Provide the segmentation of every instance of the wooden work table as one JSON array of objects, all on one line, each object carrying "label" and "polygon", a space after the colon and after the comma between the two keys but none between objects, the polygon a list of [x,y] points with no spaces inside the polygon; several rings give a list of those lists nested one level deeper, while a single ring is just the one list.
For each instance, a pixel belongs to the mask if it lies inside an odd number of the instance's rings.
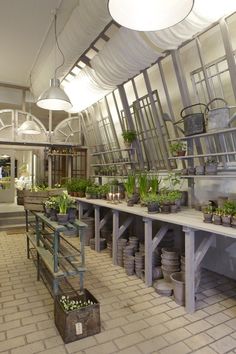
[{"label": "wooden work table", "polygon": [[[117,241],[132,222],[135,215],[141,217],[144,223],[145,249],[145,283],[148,287],[152,285],[152,253],[162,239],[169,228],[174,225],[179,225],[185,234],[185,253],[186,301],[186,311],[190,313],[194,312],[195,308],[195,290],[194,277],[195,271],[205,256],[215,237],[220,236],[224,236],[236,239],[236,229],[224,227],[225,226],[204,223],[202,213],[193,209],[186,208],[175,214],[147,214],[147,208],[139,206],[128,207],[125,202],[117,204],[111,204],[104,200],[94,199],[77,198],[79,206],[79,213],[80,219],[83,215],[84,208],[89,206],[94,209],[95,217],[95,250],[100,252],[100,230],[111,216],[112,211],[113,223],[113,264],[117,264]],[[197,249],[195,251],[195,237],[197,237],[197,231],[202,231],[206,233]],[[158,220],[162,225],[156,235],[153,236],[152,223]],[[119,214],[124,213],[129,215],[122,225],[120,225]],[[101,221],[100,216],[100,208],[107,208],[107,212]]]}]

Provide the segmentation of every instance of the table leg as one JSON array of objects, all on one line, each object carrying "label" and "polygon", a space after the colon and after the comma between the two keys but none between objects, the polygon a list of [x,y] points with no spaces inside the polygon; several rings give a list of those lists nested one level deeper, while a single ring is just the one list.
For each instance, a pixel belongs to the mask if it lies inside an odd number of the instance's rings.
[{"label": "table leg", "polygon": [[94,214],[95,218],[95,250],[98,252],[100,252],[100,207],[98,206],[94,206],[94,210],[95,210]]},{"label": "table leg", "polygon": [[189,313],[193,313],[195,310],[195,244],[194,246],[195,240],[195,230],[184,226],[183,230],[185,233],[185,303],[186,311]]},{"label": "table leg", "polygon": [[151,286],[152,284],[152,220],[147,218],[143,218],[144,223],[145,241],[145,282],[146,286]]},{"label": "table leg", "polygon": [[117,265],[117,243],[119,236],[119,212],[116,210],[112,210],[113,214],[113,229],[112,242],[112,246],[113,264],[116,265]]}]

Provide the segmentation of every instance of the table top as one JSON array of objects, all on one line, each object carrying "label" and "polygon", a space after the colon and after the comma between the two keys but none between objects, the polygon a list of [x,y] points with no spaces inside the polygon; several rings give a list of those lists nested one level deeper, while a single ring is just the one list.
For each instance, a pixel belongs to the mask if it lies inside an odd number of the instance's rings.
[{"label": "table top", "polygon": [[193,229],[196,231],[203,231],[212,233],[236,239],[236,229],[230,227],[226,227],[221,225],[217,225],[210,223],[203,223],[203,213],[194,209],[184,207],[180,212],[166,214],[162,213],[152,214],[148,214],[146,207],[142,207],[139,205],[135,205],[132,207],[127,206],[127,203],[123,201],[118,204],[112,204],[105,200],[99,199],[95,199],[75,198],[80,202],[91,204],[95,206],[104,207],[111,209],[143,217],[149,219],[158,221],[167,222],[173,224],[179,225]]}]

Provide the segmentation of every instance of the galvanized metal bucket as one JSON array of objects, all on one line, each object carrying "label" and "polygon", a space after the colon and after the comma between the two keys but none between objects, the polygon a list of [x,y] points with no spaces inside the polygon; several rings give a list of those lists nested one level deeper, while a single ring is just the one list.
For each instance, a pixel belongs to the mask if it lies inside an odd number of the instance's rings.
[{"label": "galvanized metal bucket", "polygon": [[[195,104],[186,107],[181,110],[180,114],[182,118],[182,119],[175,123],[176,124],[183,122],[184,126],[184,132],[185,136],[200,134],[205,132],[205,111],[208,109],[206,105],[202,103],[197,103],[199,104]],[[193,112],[196,107],[201,112]]]},{"label": "galvanized metal bucket", "polygon": [[[236,118],[236,115],[230,116],[230,109],[235,107],[233,106],[228,106],[227,102],[222,98],[216,98],[212,100],[207,104],[208,111],[205,111],[206,115],[206,119],[207,131],[211,132],[227,128],[229,127],[232,120]],[[215,108],[211,108],[211,107],[213,103],[220,106]]]}]

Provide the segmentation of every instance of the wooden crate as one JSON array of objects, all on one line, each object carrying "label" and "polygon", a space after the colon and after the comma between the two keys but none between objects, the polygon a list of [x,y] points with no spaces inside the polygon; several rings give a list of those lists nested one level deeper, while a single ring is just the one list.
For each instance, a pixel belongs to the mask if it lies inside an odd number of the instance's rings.
[{"label": "wooden crate", "polygon": [[48,190],[35,192],[35,191],[24,190],[24,207],[26,210],[39,211],[44,211],[43,203],[50,197],[52,196],[56,196],[62,194],[63,190],[64,189],[55,189],[51,190]]},{"label": "wooden crate", "polygon": [[83,338],[89,336],[100,333],[101,329],[100,316],[100,304],[92,294],[86,289],[84,289],[83,294],[75,297],[71,297],[72,299],[85,301],[91,300],[93,303],[93,305],[67,312],[65,311],[60,302],[61,295],[56,296],[54,300],[54,316],[55,324],[62,338],[65,343],[69,343]]}]

